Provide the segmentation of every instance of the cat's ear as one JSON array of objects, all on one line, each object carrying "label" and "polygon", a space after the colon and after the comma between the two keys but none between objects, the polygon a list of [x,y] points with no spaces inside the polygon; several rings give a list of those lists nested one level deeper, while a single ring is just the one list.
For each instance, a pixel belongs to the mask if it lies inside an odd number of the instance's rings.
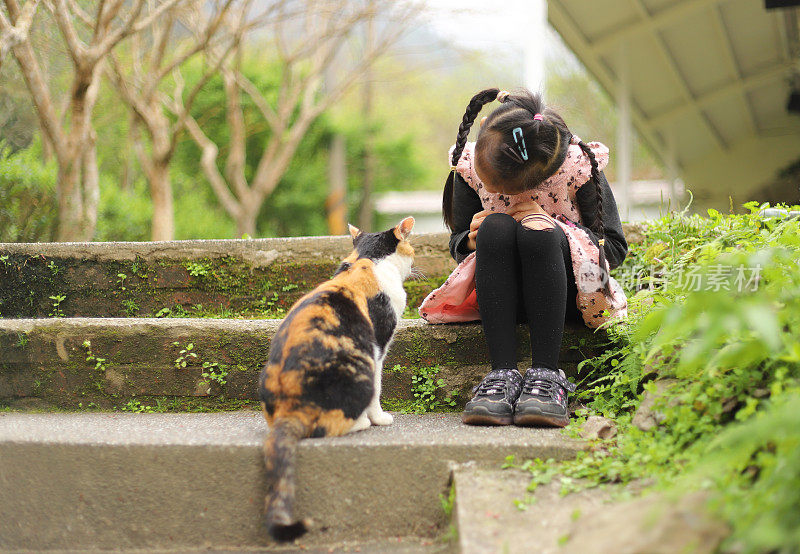
[{"label": "cat's ear", "polygon": [[363,232],[351,224],[348,224],[348,228],[351,235],[353,239],[355,239]]},{"label": "cat's ear", "polygon": [[415,222],[414,217],[408,217],[404,219],[395,227],[394,232],[395,235],[398,240],[403,240],[407,239],[411,232],[414,226]]}]

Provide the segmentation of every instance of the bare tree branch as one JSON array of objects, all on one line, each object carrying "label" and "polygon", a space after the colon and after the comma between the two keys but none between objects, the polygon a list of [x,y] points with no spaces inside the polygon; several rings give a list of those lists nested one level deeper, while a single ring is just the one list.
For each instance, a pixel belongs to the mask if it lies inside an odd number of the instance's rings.
[{"label": "bare tree branch", "polygon": [[[157,240],[171,240],[173,230],[172,191],[168,168],[171,163],[179,138],[186,127],[190,111],[199,93],[210,79],[219,72],[240,37],[226,32],[236,0],[216,0],[211,10],[200,0],[173,0],[174,8],[152,23],[146,33],[137,33],[129,43],[129,55],[132,61],[124,70],[117,56],[110,54],[107,74],[123,100],[130,108],[150,142],[150,148],[146,150],[139,141],[137,155],[148,181],[153,201],[152,239]],[[217,59],[206,67],[187,93],[180,68],[196,56],[205,52],[207,57],[210,50],[216,51]],[[174,29],[189,31],[175,39]],[[243,7],[249,6],[250,0],[238,0]],[[173,86],[169,87],[169,77],[173,79]],[[172,112],[175,117],[170,119],[167,112]]]},{"label": "bare tree branch", "polygon": [[14,25],[0,10],[0,67],[5,56],[13,47],[26,39],[29,33],[39,2],[39,0],[29,0],[15,19]]},{"label": "bare tree branch", "polygon": [[[26,84],[31,94],[31,99],[35,106],[43,129],[57,156],[64,152],[65,144],[64,135],[60,126],[59,119],[52,101],[52,97],[40,66],[34,54],[30,41],[29,32],[13,48],[14,53]],[[16,0],[4,0],[11,19],[10,23],[16,24],[21,14]]]},{"label": "bare tree branch", "polygon": [[218,199],[226,211],[235,219],[239,216],[240,210],[240,205],[237,199],[230,191],[224,179],[217,166],[216,162],[218,154],[218,148],[204,133],[193,117],[188,116],[186,120],[186,125],[190,135],[200,148],[202,152],[201,159],[201,166]]},{"label": "bare tree branch", "polygon": [[51,5],[51,9],[55,17],[56,22],[65,40],[68,53],[73,61],[74,65],[78,67],[83,64],[85,52],[85,46],[79,38],[75,28],[67,6],[65,0],[55,0]]},{"label": "bare tree branch", "polygon": [[[236,219],[239,233],[255,234],[255,219],[264,201],[276,188],[304,137],[315,120],[350,88],[371,64],[393,44],[406,29],[411,14],[409,10],[396,9],[398,3],[387,0],[368,0],[343,4],[332,0],[285,0],[273,13],[282,21],[269,24],[271,41],[282,76],[276,90],[271,94],[259,89],[242,71],[240,49],[231,57],[235,61],[222,67],[226,98],[226,120],[230,133],[224,173],[220,171],[217,159],[220,149],[204,134],[198,121],[186,122],[190,135],[203,152],[202,169],[227,212]],[[248,95],[268,125],[270,133],[249,183],[244,178],[244,165],[247,133],[243,132],[242,93]],[[359,38],[358,28],[379,14],[392,22],[391,30],[377,45],[370,45],[342,71],[337,82],[325,82],[328,68],[336,58],[345,56],[346,46]]]},{"label": "bare tree branch", "polygon": [[[99,175],[92,115],[96,104],[102,70],[111,51],[125,38],[142,32],[161,18],[167,19],[168,12],[185,0],[132,0],[125,12],[126,0],[98,0],[96,8],[90,12],[84,9],[77,0],[45,0],[73,65],[72,81],[66,93],[55,99],[36,56],[29,32],[19,35],[12,49],[28,89],[47,143],[52,146],[58,164],[59,240],[90,240],[94,233],[99,192]],[[17,0],[3,0],[9,16],[0,19],[0,30],[7,31],[11,25],[30,28],[30,20],[38,0],[28,0],[24,10],[20,10]],[[59,116],[55,104],[64,104],[63,117]],[[140,113],[147,113],[145,106],[139,106]]]},{"label": "bare tree branch", "polygon": [[68,0],[69,8],[72,13],[74,13],[83,24],[91,30],[95,25],[95,20],[74,0]]},{"label": "bare tree branch", "polygon": [[[173,72],[173,70],[182,65],[192,57],[204,50],[209,49],[212,40],[219,30],[226,16],[232,5],[234,0],[226,0],[218,13],[210,20],[203,30],[200,37],[194,41],[191,47],[181,55],[174,58],[171,63],[161,68],[155,78],[156,81],[160,81]],[[160,67],[160,62],[153,67]]]},{"label": "bare tree branch", "polygon": [[[93,38],[93,43],[88,56],[94,61],[98,61],[106,55],[122,40],[134,32],[138,32],[146,27],[135,28],[135,24],[144,6],[145,0],[134,0],[134,4],[127,17],[122,24],[112,31],[108,31],[121,6],[121,0],[119,0],[105,10],[103,15],[107,15],[96,27],[99,31]],[[173,7],[179,0],[168,0],[163,3],[146,18],[148,25],[152,22],[155,14],[160,15],[164,10]]]}]

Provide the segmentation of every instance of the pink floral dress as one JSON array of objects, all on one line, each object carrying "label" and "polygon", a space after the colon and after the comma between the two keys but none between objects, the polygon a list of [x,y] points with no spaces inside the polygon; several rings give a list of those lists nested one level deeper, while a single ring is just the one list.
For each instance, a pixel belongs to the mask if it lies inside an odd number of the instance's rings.
[{"label": "pink floral dress", "polygon": [[[535,190],[511,196],[487,191],[475,172],[473,164],[475,143],[467,143],[455,169],[479,196],[484,209],[503,213],[517,204],[533,199],[547,212],[562,229],[568,240],[578,294],[575,301],[585,323],[589,328],[596,328],[610,320],[627,317],[627,297],[615,278],[610,277],[610,295],[603,290],[598,248],[584,230],[575,225],[576,221],[583,226],[576,200],[576,191],[591,178],[591,165],[588,157],[577,144],[579,138],[573,137],[565,161],[556,173]],[[473,252],[459,264],[442,286],[430,293],[419,307],[420,315],[430,323],[468,322],[480,319],[475,288],[475,253]],[[589,146],[593,151],[600,170],[605,168],[609,160],[609,148],[598,142],[589,142]]]}]

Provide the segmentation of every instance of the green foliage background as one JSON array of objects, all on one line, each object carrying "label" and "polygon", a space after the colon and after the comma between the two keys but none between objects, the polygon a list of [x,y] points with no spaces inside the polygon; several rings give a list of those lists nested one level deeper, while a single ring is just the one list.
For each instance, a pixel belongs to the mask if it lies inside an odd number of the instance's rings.
[{"label": "green foliage background", "polygon": [[42,150],[40,142],[36,140],[26,149],[14,152],[8,143],[0,142],[0,242],[33,242],[41,240],[53,240],[55,233],[55,225],[57,214],[57,206],[55,195],[57,168],[55,163],[42,163]]},{"label": "green foliage background", "polygon": [[[533,486],[563,474],[563,492],[582,487],[653,478],[656,488],[679,491],[706,489],[712,494],[710,508],[727,521],[732,531],[724,549],[740,552],[800,552],[800,313],[800,226],[797,219],[762,219],[756,212],[768,205],[749,202],[746,215],[724,215],[710,209],[707,217],[675,212],[649,223],[643,243],[631,246],[629,257],[615,272],[619,279],[624,274],[635,275],[638,291],[630,290],[629,318],[608,328],[611,344],[603,355],[580,363],[580,398],[587,406],[573,428],[593,413],[617,419],[620,432],[614,440],[598,441],[593,450],[559,466],[539,460],[525,466],[535,474]],[[644,392],[655,393],[658,379],[677,380],[660,395],[655,407],[664,420],[650,432],[632,426],[632,416],[642,402]],[[734,267],[734,273],[715,290],[708,280],[686,288],[685,270],[697,267],[706,280],[721,267]],[[756,287],[738,287],[734,274],[737,267],[756,269],[760,277]]]}]

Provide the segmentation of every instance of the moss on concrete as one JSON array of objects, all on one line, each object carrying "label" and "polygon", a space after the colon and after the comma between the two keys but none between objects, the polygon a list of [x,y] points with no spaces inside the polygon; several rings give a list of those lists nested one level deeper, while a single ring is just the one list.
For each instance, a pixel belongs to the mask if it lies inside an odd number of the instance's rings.
[{"label": "moss on concrete", "polygon": [[[133,259],[114,260],[73,257],[44,257],[0,252],[0,317],[28,317],[44,318],[59,315],[66,317],[153,317],[281,318],[297,299],[333,274],[339,262],[323,256],[316,260],[307,258],[300,262],[276,261],[263,267],[243,258],[234,256],[147,260],[138,255]],[[409,316],[416,317],[416,309],[426,295],[443,281],[445,275],[434,276],[428,280],[407,282]]]},{"label": "moss on concrete", "polygon": [[205,413],[247,410],[260,411],[260,404],[253,400],[164,396],[139,396],[128,398],[119,398],[116,403],[108,405],[100,405],[92,401],[81,400],[73,405],[68,406],[50,403],[41,399],[0,399],[0,412],[48,413],[53,412],[102,412],[117,411],[135,413]]}]

